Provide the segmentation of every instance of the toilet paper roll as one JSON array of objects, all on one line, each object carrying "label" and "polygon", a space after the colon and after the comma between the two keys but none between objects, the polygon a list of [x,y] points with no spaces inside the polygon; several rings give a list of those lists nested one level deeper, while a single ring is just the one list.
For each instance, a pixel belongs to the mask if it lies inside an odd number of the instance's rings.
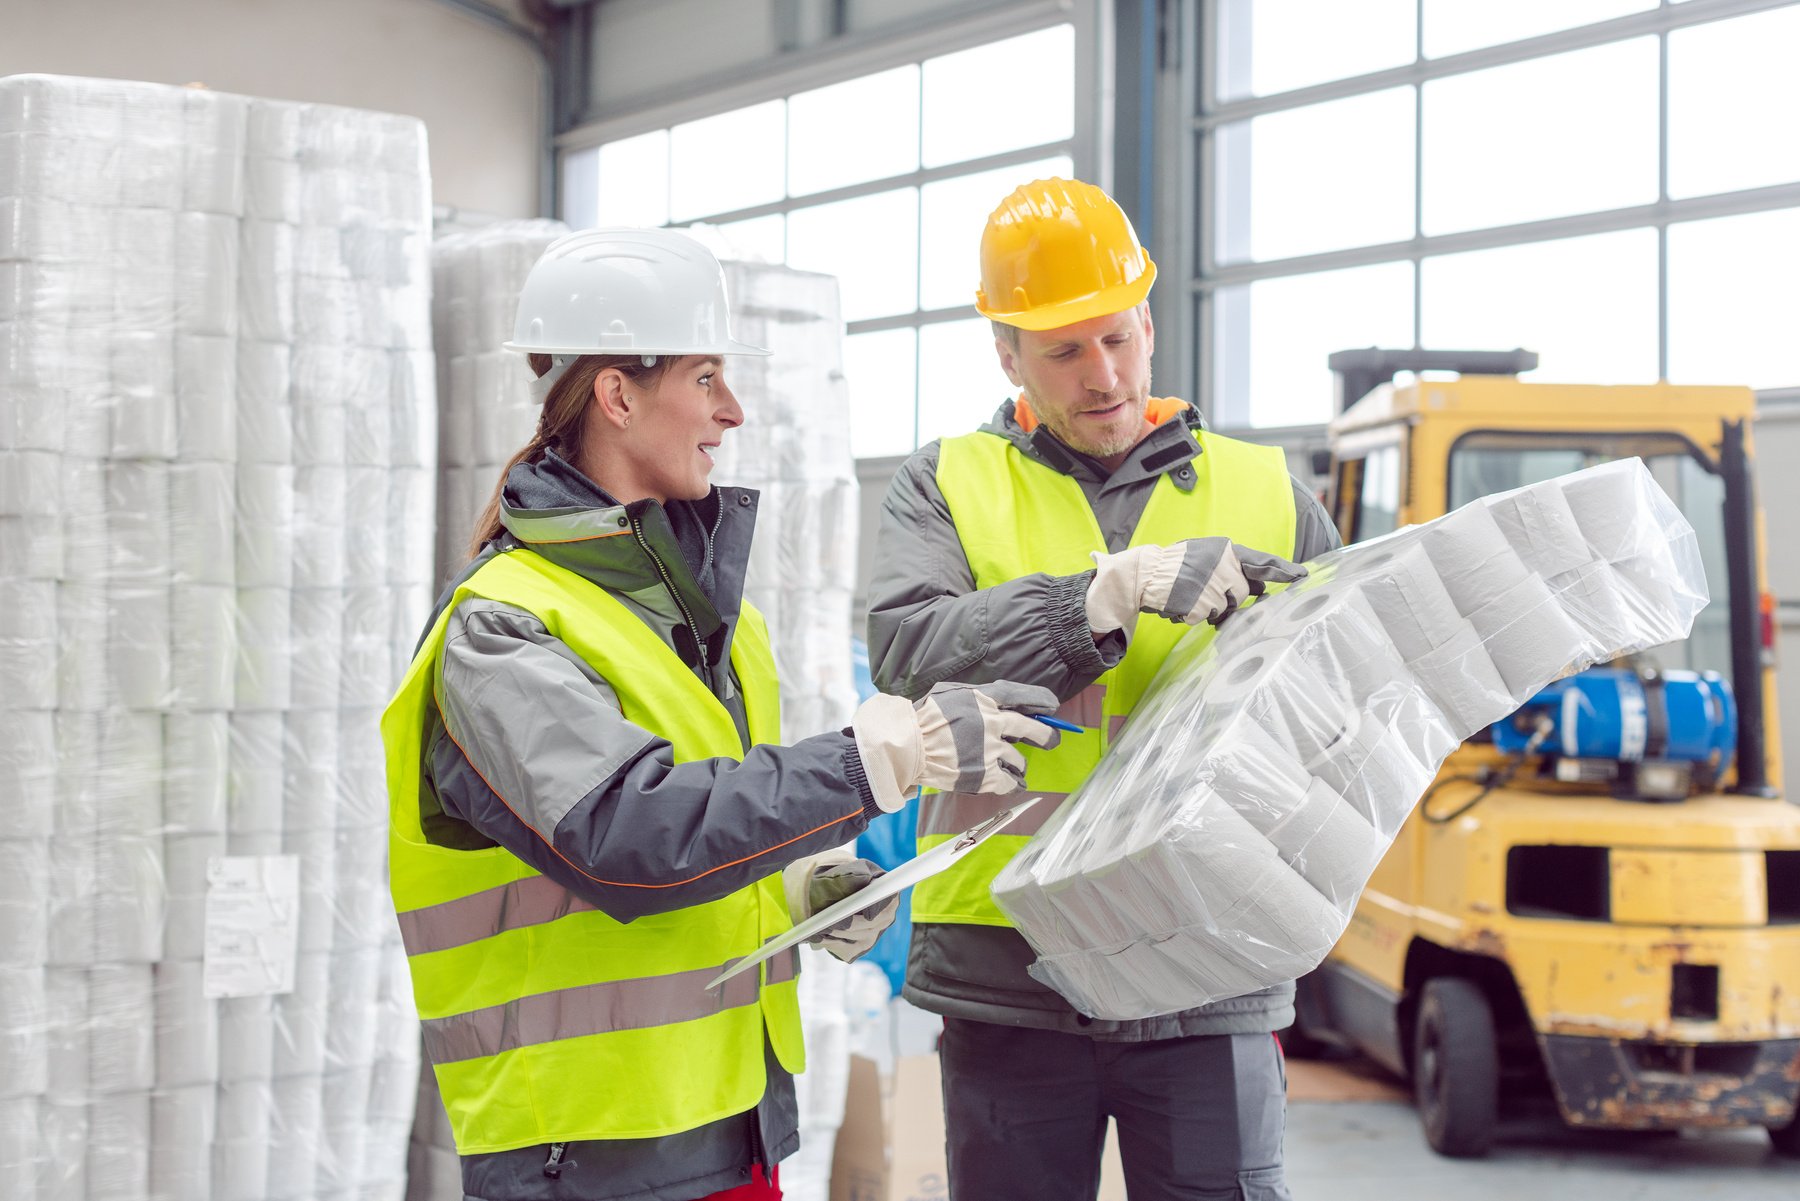
[{"label": "toilet paper roll", "polygon": [[[109,617],[108,593],[105,585],[64,581],[57,585],[57,610],[60,629],[70,631],[70,636],[59,639],[56,649],[57,686],[55,708],[72,712],[94,712],[118,700],[109,692],[108,669],[108,640],[103,636]],[[29,677],[24,677],[18,690],[0,690],[18,695],[31,684]],[[73,631],[83,631],[85,636],[75,637]]]},{"label": "toilet paper roll", "polygon": [[[1698,553],[1691,537],[1682,544],[1668,546],[1675,562],[1649,557],[1624,558],[1611,566],[1628,616],[1627,628],[1635,644],[1649,648],[1685,638],[1708,599],[1703,567],[1698,564]],[[1691,558],[1696,561],[1687,565],[1681,561]]]},{"label": "toilet paper roll", "polygon": [[1424,548],[1459,612],[1467,616],[1524,579],[1528,570],[1484,505],[1470,504],[1426,525],[1421,532],[1420,545]]},{"label": "toilet paper roll", "polygon": [[397,682],[391,671],[392,654],[388,639],[392,622],[389,607],[392,592],[384,587],[347,589],[344,596],[341,673],[337,703],[350,707],[379,707],[392,693]]},{"label": "toilet paper roll", "polygon": [[1357,588],[1388,633],[1402,658],[1408,663],[1429,653],[1460,629],[1460,615],[1423,545],[1417,541],[1376,548],[1354,557],[1354,571],[1344,577]]},{"label": "toilet paper roll", "polygon": [[347,481],[342,466],[302,465],[296,469],[294,476],[294,585],[296,589],[341,588],[345,582],[345,542],[347,534]]},{"label": "toilet paper roll", "polygon": [[[298,925],[298,944],[301,952],[322,952],[331,950],[337,889],[337,867],[335,857],[335,832],[329,828],[321,829],[284,831],[282,852],[298,856],[300,876],[300,905]],[[322,817],[309,813],[306,820],[314,822],[331,820],[328,812]],[[317,808],[326,807],[315,801]]]},{"label": "toilet paper roll", "polygon": [[376,1052],[375,1039],[382,952],[378,945],[351,950],[334,950],[331,955],[325,1052],[327,1072],[367,1066],[373,1062]]},{"label": "toilet paper roll", "polygon": [[162,811],[167,834],[223,834],[225,830],[225,793],[230,755],[230,718],[224,713],[171,713],[162,719],[164,777],[162,781]]},{"label": "toilet paper roll", "polygon": [[1216,730],[1227,724],[1255,723],[1269,731],[1296,758],[1304,760],[1333,743],[1340,735],[1353,710],[1343,683],[1325,678],[1287,643],[1266,639],[1223,661],[1204,689],[1203,700],[1207,728]]},{"label": "toilet paper roll", "polygon": [[208,585],[176,585],[171,591],[172,705],[179,709],[219,712],[233,707],[237,659],[237,592],[233,587]]},{"label": "toilet paper roll", "polygon": [[239,587],[236,596],[237,624],[237,666],[234,687],[235,703],[239,711],[267,711],[287,709],[291,702],[292,644],[292,591],[279,587]]},{"label": "toilet paper roll", "polygon": [[387,543],[384,556],[386,582],[392,585],[417,587],[436,580],[432,539],[429,535],[435,526],[436,486],[431,473],[422,469],[400,468],[388,473],[386,510],[382,533]]},{"label": "toilet paper roll", "polygon": [[204,963],[199,960],[169,960],[155,965],[154,1057],[156,1090],[197,1086],[213,1087],[219,1076],[218,1050],[219,1030],[218,1002],[203,995]]},{"label": "toilet paper roll", "polygon": [[39,1112],[39,1130],[42,1141],[37,1184],[40,1196],[46,1201],[89,1201],[90,1196],[86,1179],[87,1161],[87,1144],[90,1137],[90,1107],[85,1101],[56,1099],[42,1102]]},{"label": "toilet paper roll", "polygon": [[230,716],[230,742],[228,756],[229,796],[227,830],[232,835],[280,834],[282,830],[284,791],[285,720],[283,713],[235,711]]},{"label": "toilet paper roll", "polygon": [[7,564],[9,572],[16,578],[59,580],[65,572],[64,547],[66,537],[62,520],[56,517],[25,517],[0,514],[0,563]]},{"label": "toilet paper roll", "polygon": [[460,355],[450,358],[447,370],[447,388],[439,418],[439,458],[444,466],[460,467],[471,466],[483,460],[477,456],[477,407],[474,403],[476,360],[473,356]]},{"label": "toilet paper roll", "polygon": [[1604,662],[1634,650],[1646,648],[1634,637],[1640,625],[1631,611],[1632,604],[1615,568],[1604,562],[1591,562],[1579,568],[1548,579],[1546,584],[1563,610],[1599,652],[1598,660]]},{"label": "toilet paper roll", "polygon": [[67,1025],[52,1028],[46,970],[42,965],[0,967],[0,1011],[7,1016],[0,1028],[0,1099],[42,1095],[48,1087],[53,1044],[59,1047],[58,1065],[62,1065],[59,1040],[68,1037]]},{"label": "toilet paper roll", "polygon": [[[384,468],[391,462],[391,446],[392,424],[384,393],[379,400],[359,405],[347,405],[344,410],[345,427],[343,445],[345,462],[353,467]],[[382,370],[381,382],[386,385],[385,361],[379,364]]]},{"label": "toilet paper roll", "polygon": [[0,840],[0,967],[40,967],[48,958],[49,866],[50,854],[48,838],[9,839]]},{"label": "toilet paper roll", "polygon": [[268,995],[218,998],[219,1042],[218,1065],[222,1096],[226,1092],[225,1085],[256,1084],[266,1085],[271,1078],[273,1057],[273,998]]},{"label": "toilet paper roll", "polygon": [[64,1103],[84,1103],[90,1095],[91,1039],[94,1027],[90,1021],[88,997],[88,970],[81,967],[51,967],[45,971],[45,1020],[47,1067],[44,1095]]},{"label": "toilet paper roll", "polygon": [[1660,555],[1668,542],[1655,524],[1644,488],[1648,476],[1640,460],[1630,459],[1601,465],[1555,481],[1567,502],[1576,523],[1597,558],[1610,562],[1642,555]]},{"label": "toilet paper roll", "polygon": [[338,706],[345,659],[344,627],[347,595],[336,587],[312,588],[295,588],[292,593],[290,636],[293,659],[291,678],[291,702],[295,708],[329,709]]},{"label": "toilet paper roll", "polygon": [[147,1092],[96,1097],[90,1106],[86,1172],[89,1198],[106,1198],[110,1201],[148,1201],[152,1134],[151,1095]]},{"label": "toilet paper roll", "polygon": [[339,741],[339,714],[333,709],[291,711],[284,715],[284,741],[282,750],[283,798],[282,828],[285,834],[314,831],[331,831],[335,826],[334,797],[340,756]]},{"label": "toilet paper roll", "polygon": [[1326,679],[1341,683],[1349,703],[1359,704],[1374,695],[1408,683],[1411,678],[1385,628],[1360,590],[1341,583],[1318,588],[1274,607],[1264,627],[1269,639],[1289,639],[1295,652]]},{"label": "toilet paper roll", "polygon": [[237,459],[244,464],[290,465],[293,461],[291,382],[291,346],[278,342],[239,340],[236,344],[236,425]]},{"label": "toilet paper roll", "polygon": [[[346,580],[351,587],[376,587],[385,584],[389,574],[386,559],[390,538],[378,524],[373,529],[359,530],[352,536],[348,530],[344,538]],[[351,511],[365,512],[382,525],[394,518],[386,509],[389,485],[385,468],[353,467],[346,468],[347,503]]]},{"label": "toilet paper roll", "polygon": [[1443,713],[1447,725],[1458,738],[1466,738],[1510,713],[1515,707],[1508,687],[1474,627],[1465,622],[1462,628],[1439,648],[1411,665],[1418,680]]},{"label": "toilet paper roll", "polygon": [[87,972],[86,1028],[88,1043],[88,1089],[92,1094],[103,1095],[148,1091],[155,1082],[154,1032],[151,1022],[146,1020],[154,1011],[153,973],[149,964],[111,964],[96,966]]},{"label": "toilet paper roll", "polygon": [[21,1201],[41,1201],[40,1177],[46,1144],[39,1122],[40,1102],[35,1097],[0,1099],[0,1173],[9,1183],[9,1191]]},{"label": "toilet paper roll", "polygon": [[107,464],[105,484],[107,555],[107,582],[143,586],[168,585],[172,552],[171,531],[171,484],[169,463],[146,461],[117,461]]},{"label": "toilet paper roll", "polygon": [[[0,577],[0,679],[7,681],[0,706],[9,710],[48,710],[57,706],[58,605],[59,588],[55,581]],[[0,751],[0,761],[16,758],[19,752]]]},{"label": "toilet paper roll", "polygon": [[234,574],[240,588],[291,588],[294,580],[295,534],[295,470],[284,465],[240,463],[235,478],[235,525]]},{"label": "toilet paper roll", "polygon": [[275,1077],[317,1076],[326,1069],[326,1033],[331,1002],[331,954],[327,951],[303,952],[297,957],[294,990],[274,998],[274,1019],[273,1068]]},{"label": "toilet paper roll", "polygon": [[322,1078],[323,1098],[321,1107],[324,1117],[316,1186],[322,1196],[336,1195],[359,1184],[366,1140],[368,1136],[366,1114],[372,1068],[365,1065],[348,1071],[329,1073]]},{"label": "toilet paper roll", "polygon": [[337,893],[332,910],[333,922],[332,945],[335,952],[378,947],[385,941],[395,922],[387,885],[385,829],[380,825],[360,828],[340,826],[336,833],[336,859]]},{"label": "toilet paper roll", "polygon": [[1558,480],[1552,480],[1484,500],[1499,528],[1529,569],[1541,575],[1550,576],[1573,570],[1592,560],[1592,553]]},{"label": "toilet paper roll", "polygon": [[1335,907],[1296,872],[1277,861],[1264,875],[1260,885],[1252,885],[1220,919],[1218,938],[1241,958],[1259,967],[1259,976],[1266,984],[1293,978],[1317,966],[1338,939],[1347,924],[1348,913]]},{"label": "toilet paper roll", "polygon": [[245,178],[245,216],[276,221],[297,223],[300,218],[300,164],[288,158],[279,158],[253,153],[244,160]]},{"label": "toilet paper roll", "polygon": [[12,516],[56,516],[61,512],[63,499],[62,478],[64,459],[62,455],[43,451],[0,449],[0,514]]},{"label": "toilet paper roll", "polygon": [[1592,646],[1579,626],[1565,612],[1541,577],[1532,575],[1470,616],[1470,624],[1482,638],[1485,650],[1499,672],[1514,702],[1522,703],[1543,686],[1567,673],[1572,666],[1591,656]]},{"label": "toilet paper roll", "polygon": [[164,933],[164,955],[171,960],[198,960],[204,957],[206,942],[205,902],[207,883],[207,865],[210,859],[226,854],[228,843],[224,833],[172,834],[164,838],[165,870],[167,874],[167,894]]},{"label": "toilet paper roll", "polygon": [[182,333],[236,337],[240,328],[240,223],[237,218],[202,212],[185,212],[176,216],[176,271],[177,327]]},{"label": "toilet paper roll", "polygon": [[[7,797],[8,833],[15,837],[34,838],[48,835],[53,828],[57,778],[57,745],[55,721],[47,706],[44,710],[8,712],[5,721],[8,732],[6,739],[0,739],[0,796]],[[41,683],[38,695],[44,697]],[[14,685],[9,678],[8,689]]]},{"label": "toilet paper roll", "polygon": [[273,1081],[271,1088],[272,1099],[268,1191],[268,1201],[294,1201],[315,1196],[317,1165],[321,1156],[322,1110],[322,1081],[317,1074]]},{"label": "toilet paper roll", "polygon": [[221,102],[204,112],[189,108],[182,146],[182,209],[241,217],[244,207],[244,183],[243,158],[245,139],[243,122],[228,114],[224,101],[236,101],[241,105],[244,98],[215,93],[197,91],[190,94]]},{"label": "toilet paper roll", "polygon": [[348,417],[343,404],[300,396],[297,386],[293,411],[295,463],[302,468],[321,466],[343,466],[347,461]]},{"label": "toilet paper roll", "polygon": [[347,829],[381,827],[388,819],[383,748],[380,739],[379,710],[344,709],[339,712],[339,753],[337,827]]},{"label": "toilet paper roll", "polygon": [[1266,832],[1282,859],[1335,907],[1348,914],[1387,848],[1387,840],[1348,802],[1323,780],[1314,778],[1303,802]]},{"label": "toilet paper roll", "polygon": [[156,710],[170,707],[173,687],[173,674],[171,590],[167,584],[151,585],[119,582],[106,586],[105,650],[108,702],[136,710]]},{"label": "toilet paper roll", "polygon": [[110,415],[109,456],[115,460],[173,460],[178,448],[176,408],[174,335],[167,325],[169,312],[145,314],[152,323],[160,317],[162,328],[140,329],[121,328],[110,331],[104,339],[110,356],[111,385],[107,396],[113,408]]},{"label": "toilet paper roll", "polygon": [[217,1095],[214,1085],[159,1089],[152,1097],[152,1145],[150,1179],[152,1194],[160,1198],[214,1197],[211,1172],[212,1148],[217,1130]]},{"label": "toilet paper roll", "polygon": [[231,462],[183,462],[172,465],[169,472],[169,527],[170,579],[177,584],[201,584],[227,586],[237,583],[234,568],[237,519],[236,468]]},{"label": "toilet paper roll", "polygon": [[1310,780],[1288,749],[1269,730],[1246,720],[1234,727],[1234,736],[1213,745],[1193,769],[1193,780],[1204,784],[1259,830],[1266,830],[1301,802]]},{"label": "toilet paper roll", "polygon": [[161,834],[103,834],[95,846],[97,890],[93,900],[96,960],[103,963],[147,964],[163,958],[163,935],[166,905],[166,891]]},{"label": "toilet paper roll", "polygon": [[212,1148],[212,1201],[263,1201],[266,1195],[271,1127],[272,1095],[269,1080],[222,1083],[217,1096],[217,1133]]},{"label": "toilet paper roll", "polygon": [[1344,741],[1307,763],[1307,769],[1365,819],[1383,839],[1392,840],[1431,780],[1437,766],[1417,759],[1407,739],[1366,714]]},{"label": "toilet paper roll", "polygon": [[175,410],[178,459],[187,463],[207,462],[222,463],[233,461],[237,454],[237,372],[238,344],[235,338],[215,335],[181,334],[175,340]]},{"label": "toilet paper roll", "polygon": [[389,418],[388,442],[391,465],[396,467],[429,468],[438,461],[438,423],[441,419],[431,401],[435,390],[428,372],[414,365],[421,360],[416,353],[392,351],[389,359],[391,400],[387,407]]}]

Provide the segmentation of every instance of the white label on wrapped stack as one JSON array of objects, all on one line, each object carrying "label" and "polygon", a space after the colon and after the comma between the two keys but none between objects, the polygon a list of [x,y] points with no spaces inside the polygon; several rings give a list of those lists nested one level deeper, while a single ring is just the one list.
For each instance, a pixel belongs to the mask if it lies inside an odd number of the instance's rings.
[{"label": "white label on wrapped stack", "polygon": [[286,993],[293,988],[298,936],[299,864],[293,855],[266,856],[230,856],[213,859],[208,866],[204,992],[208,998],[241,997]]}]

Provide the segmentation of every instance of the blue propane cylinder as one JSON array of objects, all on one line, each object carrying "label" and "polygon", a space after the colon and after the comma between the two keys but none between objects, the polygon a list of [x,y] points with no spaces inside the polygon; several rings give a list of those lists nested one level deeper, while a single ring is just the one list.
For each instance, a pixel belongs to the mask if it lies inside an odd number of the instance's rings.
[{"label": "blue propane cylinder", "polygon": [[1736,705],[1729,683],[1717,672],[1672,671],[1640,674],[1626,669],[1596,667],[1552,684],[1528,700],[1514,716],[1492,727],[1495,746],[1509,754],[1523,751],[1540,714],[1550,718],[1555,728],[1542,749],[1567,758],[1638,762],[1648,759],[1711,764],[1716,774],[1724,772],[1735,749],[1737,729]]}]

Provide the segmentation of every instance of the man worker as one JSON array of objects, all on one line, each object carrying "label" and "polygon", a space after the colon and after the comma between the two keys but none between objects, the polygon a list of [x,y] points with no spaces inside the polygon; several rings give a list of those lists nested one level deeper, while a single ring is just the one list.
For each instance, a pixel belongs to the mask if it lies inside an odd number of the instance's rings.
[{"label": "man worker", "polygon": [[[950,870],[916,886],[905,999],[946,1019],[941,1043],[951,1195],[959,1201],[1093,1199],[1108,1117],[1114,1120],[1131,1201],[1201,1197],[1284,1201],[1285,1078],[1274,1032],[1293,1020],[1293,984],[1135,1022],[1091,1019],[1026,973],[1034,952],[991,901],[993,877],[1089,771],[1187,625],[1221,621],[1266,584],[1303,577],[1297,565],[1340,544],[1319,502],[1287,472],[1283,451],[1213,435],[1184,401],[1151,397],[1153,329],[1146,299],[1156,271],[1121,208],[1097,186],[1053,178],[1019,187],[990,216],[982,238],[978,310],[993,322],[1000,365],[1020,392],[976,432],[927,444],[901,465],[883,505],[871,585],[868,641],[873,678],[881,690],[916,699],[942,680],[977,683],[1005,678],[1051,688],[1063,702],[1059,715],[1084,727],[1051,753],[1031,755],[1026,789],[1051,798]],[[962,831],[1009,801],[944,792],[924,799],[918,819],[921,851]]]}]

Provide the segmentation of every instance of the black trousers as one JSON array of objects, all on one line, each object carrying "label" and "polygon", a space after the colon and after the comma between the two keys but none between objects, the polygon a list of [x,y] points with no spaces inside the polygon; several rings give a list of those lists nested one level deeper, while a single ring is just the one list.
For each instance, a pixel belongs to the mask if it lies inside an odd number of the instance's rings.
[{"label": "black trousers", "polygon": [[1283,1176],[1282,1143],[1285,1121],[1285,1075],[1277,1042],[1270,1034],[1206,1036],[1140,1043],[1102,1042],[1072,1034],[947,1018],[941,1045],[951,1201],[1093,1201],[1098,1191],[1107,1118],[1117,1122],[1119,1148],[1130,1201],[1291,1201]]}]

